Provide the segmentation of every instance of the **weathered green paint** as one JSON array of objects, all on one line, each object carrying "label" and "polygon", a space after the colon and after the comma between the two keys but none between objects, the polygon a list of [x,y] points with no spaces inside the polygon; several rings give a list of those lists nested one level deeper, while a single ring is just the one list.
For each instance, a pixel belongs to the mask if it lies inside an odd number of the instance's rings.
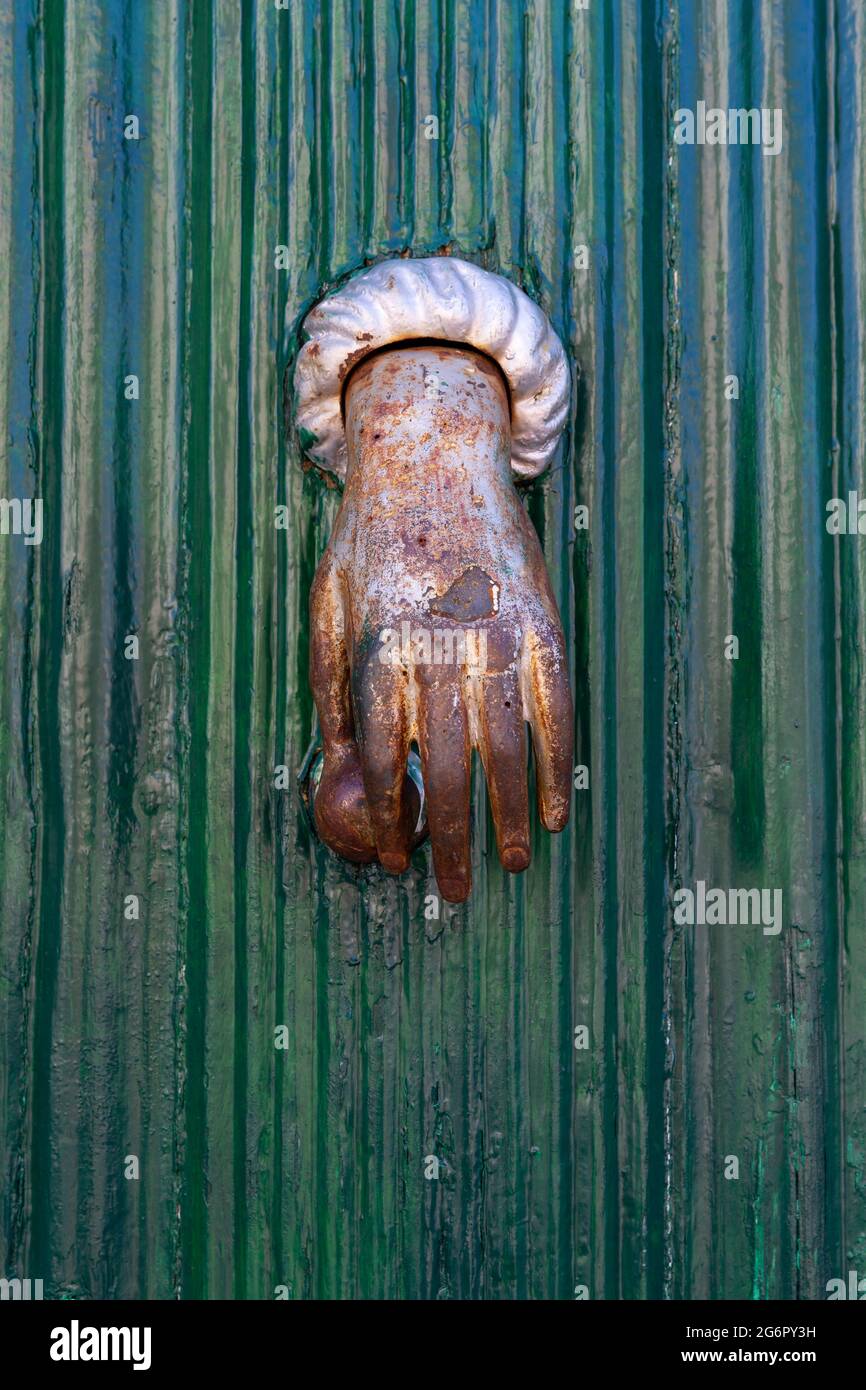
[{"label": "weathered green paint", "polygon": [[[0,175],[2,495],[46,499],[42,548],[0,536],[0,976],[1,1274],[44,1279],[51,1295],[268,1298],[283,1284],[297,1297],[566,1298],[582,1283],[593,1297],[823,1297],[827,1279],[866,1269],[866,767],[862,541],[826,535],[825,501],[863,483],[866,286],[866,20],[856,0],[609,1],[321,0],[137,4],[130,0],[13,0],[0,17]],[[301,466],[298,439],[285,433],[282,388],[309,304],[370,258],[450,246],[513,278],[542,302],[581,368],[578,400],[558,465],[529,495],[574,656],[578,759],[592,776],[559,840],[537,832],[532,870],[516,881],[498,868],[482,785],[475,790],[475,890],[468,906],[435,923],[423,911],[435,885],[426,848],[402,881],[344,866],[314,842],[297,795],[273,790],[274,765],[300,769],[314,726],[307,676],[306,597],[337,497]],[[783,108],[783,153],[673,146],[673,110],[698,101]],[[694,881],[783,888],[785,930],[673,928],[671,894]],[[141,923],[123,921],[125,894],[141,895]],[[437,1183],[422,1175],[429,1153],[449,1165]],[[273,530],[274,504],[289,504],[291,531]],[[127,112],[141,117],[141,141],[121,137]],[[589,505],[590,531],[573,533],[575,504]],[[137,664],[122,656],[128,631],[142,641]],[[728,372],[740,375],[740,400],[724,400]],[[274,1050],[276,1024],[289,1024],[290,1049]],[[141,1159],[140,1181],[123,1178],[127,1154]],[[739,662],[723,658],[727,634],[739,635]],[[739,1181],[724,1179],[725,1155],[740,1157]],[[140,400],[124,399],[127,374],[140,376]],[[590,1026],[590,1049],[573,1048],[577,1024]],[[275,270],[275,245],[289,246],[289,270]]]}]

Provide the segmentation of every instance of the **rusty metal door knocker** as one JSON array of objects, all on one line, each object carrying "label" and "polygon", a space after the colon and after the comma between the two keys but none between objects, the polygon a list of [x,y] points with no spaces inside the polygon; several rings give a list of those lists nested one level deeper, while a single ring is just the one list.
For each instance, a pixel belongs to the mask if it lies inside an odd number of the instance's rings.
[{"label": "rusty metal door knocker", "polygon": [[309,457],[346,481],[342,503],[311,591],[311,680],[324,749],[312,804],[316,827],[328,847],[354,862],[378,861],[393,874],[406,870],[411,852],[429,830],[437,883],[447,901],[462,902],[470,893],[470,770],[472,748],[479,750],[487,782],[502,867],[520,873],[531,860],[525,724],[531,727],[541,821],[549,831],[561,831],[568,820],[572,783],[573,713],[564,639],[540,544],[512,480],[537,476],[549,463],[569,409],[570,373],[561,343],[541,309],[509,281],[453,257],[383,262],[358,277],[309,312],[295,374],[297,421]]}]

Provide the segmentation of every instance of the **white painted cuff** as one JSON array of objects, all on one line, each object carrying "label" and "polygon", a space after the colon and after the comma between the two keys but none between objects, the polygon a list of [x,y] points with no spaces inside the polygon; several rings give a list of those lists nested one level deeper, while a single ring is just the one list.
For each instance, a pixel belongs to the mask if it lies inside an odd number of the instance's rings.
[{"label": "white painted cuff", "polygon": [[515,476],[526,479],[539,475],[549,465],[569,410],[571,377],[564,349],[546,314],[527,295],[505,278],[458,258],[438,257],[387,260],[363,272],[311,310],[303,325],[309,337],[299,353],[294,376],[296,417],[305,452],[314,463],[344,479],[347,463],[341,392],[348,373],[366,355],[393,342],[426,338],[470,345],[499,363],[511,393],[512,435],[511,462]]}]

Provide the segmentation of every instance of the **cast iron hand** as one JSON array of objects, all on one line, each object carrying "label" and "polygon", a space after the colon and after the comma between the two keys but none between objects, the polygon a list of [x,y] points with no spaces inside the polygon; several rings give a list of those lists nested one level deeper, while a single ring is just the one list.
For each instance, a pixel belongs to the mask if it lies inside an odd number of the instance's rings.
[{"label": "cast iron hand", "polygon": [[530,856],[525,723],[531,725],[540,817],[549,831],[561,831],[568,819],[572,780],[573,715],[563,636],[540,545],[511,479],[508,393],[498,367],[479,352],[446,346],[396,347],[364,359],[350,376],[346,393],[347,484],[333,533],[315,578],[311,596],[311,681],[323,737],[323,768],[314,803],[315,822],[325,843],[348,859],[380,862],[392,873],[404,871],[417,838],[418,793],[405,771],[411,742],[420,752],[435,873],[444,898],[461,902],[470,894],[470,765],[472,748],[478,748],[486,775],[501,862],[512,873],[526,869]]}]

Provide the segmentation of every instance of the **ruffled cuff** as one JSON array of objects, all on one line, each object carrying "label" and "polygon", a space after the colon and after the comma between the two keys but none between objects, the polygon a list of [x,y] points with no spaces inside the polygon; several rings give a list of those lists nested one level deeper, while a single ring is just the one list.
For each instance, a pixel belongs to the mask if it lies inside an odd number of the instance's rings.
[{"label": "ruffled cuff", "polygon": [[347,463],[341,392],[348,373],[367,355],[392,343],[416,339],[431,339],[468,344],[497,362],[510,387],[512,426],[511,466],[515,476],[525,479],[539,475],[549,465],[569,409],[571,377],[563,346],[545,313],[525,293],[503,277],[454,257],[387,260],[363,272],[311,310],[303,325],[308,337],[298,356],[294,378],[296,417],[305,452],[315,464],[344,480]]}]

